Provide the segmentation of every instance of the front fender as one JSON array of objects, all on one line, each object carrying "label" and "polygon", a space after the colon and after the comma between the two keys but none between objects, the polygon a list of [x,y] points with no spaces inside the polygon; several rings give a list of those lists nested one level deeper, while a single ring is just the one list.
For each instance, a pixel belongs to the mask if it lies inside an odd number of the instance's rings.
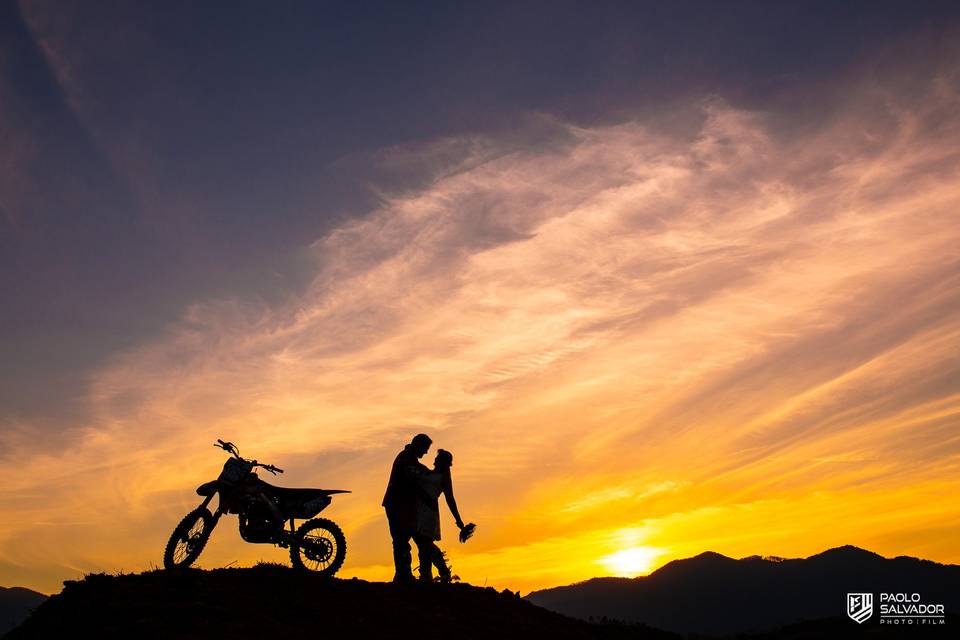
[{"label": "front fender", "polygon": [[211,496],[218,491],[218,481],[214,480],[203,484],[198,487],[196,491],[198,495],[205,496]]}]

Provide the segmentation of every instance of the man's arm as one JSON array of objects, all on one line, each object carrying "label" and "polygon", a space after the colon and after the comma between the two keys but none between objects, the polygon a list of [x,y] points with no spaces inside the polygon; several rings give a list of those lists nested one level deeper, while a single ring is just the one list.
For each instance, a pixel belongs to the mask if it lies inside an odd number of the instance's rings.
[{"label": "man's arm", "polygon": [[415,459],[410,461],[405,461],[401,468],[402,476],[408,481],[413,482],[431,470]]}]

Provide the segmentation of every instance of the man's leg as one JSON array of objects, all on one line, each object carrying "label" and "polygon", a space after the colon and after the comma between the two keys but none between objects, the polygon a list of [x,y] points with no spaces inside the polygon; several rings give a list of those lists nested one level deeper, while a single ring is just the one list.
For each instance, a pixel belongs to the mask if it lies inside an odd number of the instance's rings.
[{"label": "man's leg", "polygon": [[413,581],[414,578],[411,570],[411,563],[412,559],[411,555],[410,540],[411,536],[410,532],[403,527],[399,526],[398,519],[389,509],[387,513],[390,533],[392,540],[393,554],[395,566],[395,571],[394,582],[400,582]]}]

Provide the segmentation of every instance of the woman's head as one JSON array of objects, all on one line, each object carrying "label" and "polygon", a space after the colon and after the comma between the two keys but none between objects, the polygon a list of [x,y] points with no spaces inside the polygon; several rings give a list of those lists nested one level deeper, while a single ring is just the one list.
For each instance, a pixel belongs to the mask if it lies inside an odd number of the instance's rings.
[{"label": "woman's head", "polygon": [[435,468],[448,468],[452,466],[453,462],[453,457],[451,453],[443,449],[438,449],[434,462]]}]

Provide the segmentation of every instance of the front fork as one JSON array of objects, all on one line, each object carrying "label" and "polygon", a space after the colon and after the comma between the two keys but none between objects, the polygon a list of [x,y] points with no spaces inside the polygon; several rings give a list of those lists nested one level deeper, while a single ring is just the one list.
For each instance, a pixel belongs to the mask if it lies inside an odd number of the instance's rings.
[{"label": "front fork", "polygon": [[[213,514],[213,520],[210,529],[210,533],[214,529],[223,513],[222,506],[222,502]],[[212,494],[207,496],[204,500],[198,507],[198,509],[207,509],[209,512],[209,504],[211,503],[214,494]]]}]

